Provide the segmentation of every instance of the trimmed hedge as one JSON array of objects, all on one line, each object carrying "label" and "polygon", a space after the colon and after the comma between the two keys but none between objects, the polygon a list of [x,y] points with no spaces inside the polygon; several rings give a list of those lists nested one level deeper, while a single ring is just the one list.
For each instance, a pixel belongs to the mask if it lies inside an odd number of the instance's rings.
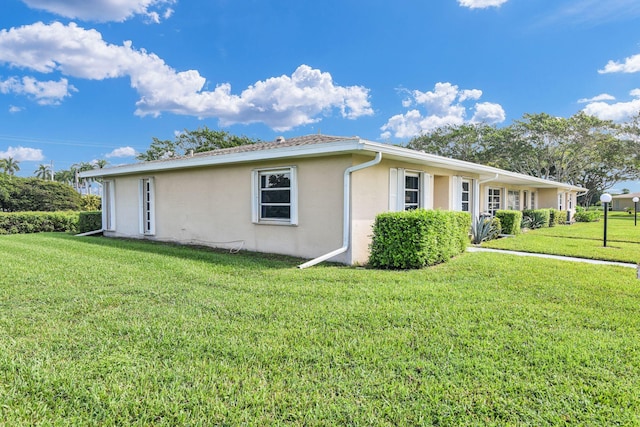
[{"label": "trimmed hedge", "polygon": [[4,174],[0,174],[0,211],[7,212],[55,212],[75,210],[81,210],[82,202],[82,198],[73,188],[68,185],[57,182],[46,181],[38,178],[23,178]]},{"label": "trimmed hedge", "polygon": [[102,228],[102,211],[91,211],[89,212],[80,212],[79,216],[78,227],[78,232],[82,233],[99,230]]},{"label": "trimmed hedge", "polygon": [[563,211],[555,209],[549,209],[550,214],[549,227],[553,227],[557,225],[564,225],[566,221],[567,215],[567,211]]},{"label": "trimmed hedge", "polygon": [[495,212],[495,217],[499,218],[503,234],[514,235],[520,233],[523,215],[522,211],[512,210],[499,210]]},{"label": "trimmed hedge", "polygon": [[469,232],[471,224],[471,218],[468,213],[418,209],[413,211],[383,213],[376,216],[373,228],[373,237],[370,249],[369,265],[376,268],[387,269],[401,269],[420,268],[444,262],[465,250],[469,242]]},{"label": "trimmed hedge", "polygon": [[79,212],[0,212],[0,234],[20,234],[44,232],[76,232],[78,227],[78,222]]},{"label": "trimmed hedge", "polygon": [[577,222],[596,222],[600,221],[602,215],[601,211],[597,211],[577,210],[574,215],[574,220]]}]

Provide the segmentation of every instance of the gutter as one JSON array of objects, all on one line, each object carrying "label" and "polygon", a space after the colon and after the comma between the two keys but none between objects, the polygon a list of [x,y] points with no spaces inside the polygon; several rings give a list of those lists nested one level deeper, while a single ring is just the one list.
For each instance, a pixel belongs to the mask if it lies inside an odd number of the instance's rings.
[{"label": "gutter", "polygon": [[349,247],[350,237],[350,225],[351,219],[350,214],[351,204],[350,197],[351,175],[353,172],[379,164],[382,159],[382,152],[378,151],[375,158],[371,161],[367,162],[347,168],[344,173],[344,184],[343,221],[343,243],[342,247],[299,265],[298,268],[303,269],[307,268],[334,257],[347,251]]},{"label": "gutter", "polygon": [[497,172],[494,177],[483,180],[478,182],[478,185],[481,185],[498,179],[499,178],[499,174]]}]

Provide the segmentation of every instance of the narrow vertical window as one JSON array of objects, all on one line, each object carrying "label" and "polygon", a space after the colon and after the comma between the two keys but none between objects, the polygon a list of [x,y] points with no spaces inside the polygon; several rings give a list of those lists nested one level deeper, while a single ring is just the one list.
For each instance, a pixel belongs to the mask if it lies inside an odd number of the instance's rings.
[{"label": "narrow vertical window", "polygon": [[155,202],[154,187],[154,183],[153,178],[145,178],[140,180],[140,234],[151,235],[155,234],[155,217],[154,206]]},{"label": "narrow vertical window", "polygon": [[520,192],[515,190],[509,190],[507,196],[507,209],[512,210],[520,210]]},{"label": "narrow vertical window", "polygon": [[103,193],[102,196],[103,227],[104,230],[115,230],[115,207],[114,186],[113,181],[103,181],[102,188]]},{"label": "narrow vertical window", "polygon": [[464,212],[471,212],[471,184],[470,180],[462,180],[461,185],[461,210]]},{"label": "narrow vertical window", "polygon": [[407,172],[405,175],[405,195],[404,210],[414,210],[420,208],[420,173],[411,173]]},{"label": "narrow vertical window", "polygon": [[530,204],[530,208],[532,209],[536,209],[536,192],[531,192]]}]

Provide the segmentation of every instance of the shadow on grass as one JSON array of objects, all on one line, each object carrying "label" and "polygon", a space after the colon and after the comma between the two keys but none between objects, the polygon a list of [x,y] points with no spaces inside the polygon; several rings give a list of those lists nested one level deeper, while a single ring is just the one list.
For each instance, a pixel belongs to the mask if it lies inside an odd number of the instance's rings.
[{"label": "shadow on grass", "polygon": [[244,251],[232,252],[228,250],[203,246],[179,244],[174,242],[167,242],[143,239],[117,238],[98,236],[85,236],[81,237],[63,233],[46,233],[47,237],[68,241],[82,242],[84,244],[94,245],[123,250],[173,257],[193,261],[208,262],[228,266],[254,267],[264,269],[285,269],[294,268],[306,260],[299,258],[283,255]]}]

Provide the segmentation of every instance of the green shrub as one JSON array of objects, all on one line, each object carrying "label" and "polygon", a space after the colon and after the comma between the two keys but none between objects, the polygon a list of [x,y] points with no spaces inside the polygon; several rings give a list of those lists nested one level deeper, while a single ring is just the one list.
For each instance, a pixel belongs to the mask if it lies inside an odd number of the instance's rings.
[{"label": "green shrub", "polygon": [[0,174],[0,211],[9,212],[25,212],[29,211],[38,212],[52,212],[74,210],[80,210],[82,203],[81,196],[72,188],[68,185],[57,182],[47,181],[37,178],[24,178]]},{"label": "green shrub", "polygon": [[561,225],[565,224],[567,216],[567,212],[555,209],[549,209],[550,214],[549,227],[553,227],[557,225]]},{"label": "green shrub", "polygon": [[373,236],[370,252],[369,264],[373,267],[387,269],[400,269],[419,268],[445,262],[450,258],[464,251],[469,241],[468,235],[471,222],[470,215],[466,213],[435,210],[428,211],[420,209],[414,211],[382,213],[377,216],[373,228]]},{"label": "green shrub", "polygon": [[101,208],[101,197],[97,195],[93,195],[82,195],[82,211],[99,211]]},{"label": "green shrub", "polygon": [[84,233],[92,231],[100,230],[102,227],[102,211],[90,211],[88,212],[79,212],[78,231],[80,233]]},{"label": "green shrub", "polygon": [[521,211],[513,210],[499,210],[495,212],[495,217],[499,218],[503,234],[515,235],[520,233],[523,215]]},{"label": "green shrub", "polygon": [[43,232],[76,232],[78,227],[78,212],[0,212],[0,234],[21,234]]},{"label": "green shrub", "polygon": [[574,220],[577,222],[595,222],[600,221],[601,215],[601,211],[596,211],[578,210],[574,215]]}]

